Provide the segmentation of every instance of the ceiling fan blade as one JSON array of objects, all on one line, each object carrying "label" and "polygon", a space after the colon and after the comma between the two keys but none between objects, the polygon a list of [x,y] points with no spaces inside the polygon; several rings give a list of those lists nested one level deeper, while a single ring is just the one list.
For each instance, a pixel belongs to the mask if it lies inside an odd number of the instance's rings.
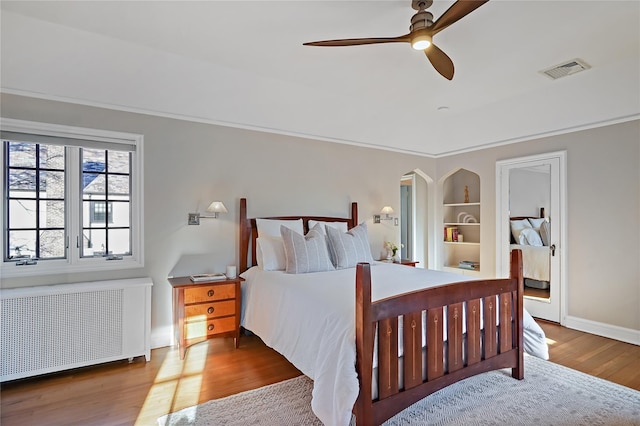
[{"label": "ceiling fan blade", "polygon": [[441,50],[433,44],[424,50],[424,51],[428,59],[436,70],[436,71],[449,80],[452,80],[454,73],[454,65],[451,59]]},{"label": "ceiling fan blade", "polygon": [[303,43],[303,45],[308,46],[353,46],[357,45],[378,44],[384,43],[407,42],[411,42],[409,34],[397,37],[379,38],[368,38],[346,39],[329,40],[312,42]]},{"label": "ceiling fan blade", "polygon": [[429,28],[432,35],[434,35],[456,22],[484,4],[489,0],[458,0]]}]

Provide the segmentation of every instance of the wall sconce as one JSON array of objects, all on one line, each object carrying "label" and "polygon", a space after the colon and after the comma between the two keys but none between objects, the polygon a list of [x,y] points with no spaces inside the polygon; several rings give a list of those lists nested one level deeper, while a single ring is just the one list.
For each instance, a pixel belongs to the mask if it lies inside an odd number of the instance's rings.
[{"label": "wall sconce", "polygon": [[[389,216],[395,212],[391,206],[384,206],[381,211],[380,213],[382,214],[378,215],[374,215],[374,223],[380,223],[381,220],[389,220],[393,219],[393,217]],[[381,215],[385,215],[382,218]]]},{"label": "wall sconce", "polygon": [[227,213],[227,210],[222,201],[213,201],[206,210],[206,212],[213,213],[213,215],[200,215],[200,213],[188,213],[188,225],[200,225],[200,218],[218,218],[218,213]]}]

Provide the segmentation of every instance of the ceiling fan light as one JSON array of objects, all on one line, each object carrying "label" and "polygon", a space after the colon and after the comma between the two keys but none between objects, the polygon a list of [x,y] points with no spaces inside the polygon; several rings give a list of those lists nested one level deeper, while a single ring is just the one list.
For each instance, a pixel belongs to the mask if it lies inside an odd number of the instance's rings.
[{"label": "ceiling fan light", "polygon": [[412,42],[411,42],[413,49],[418,50],[423,50],[427,48],[431,45],[432,40],[431,36],[427,35],[428,34],[424,34],[422,35],[418,35],[412,39]]}]

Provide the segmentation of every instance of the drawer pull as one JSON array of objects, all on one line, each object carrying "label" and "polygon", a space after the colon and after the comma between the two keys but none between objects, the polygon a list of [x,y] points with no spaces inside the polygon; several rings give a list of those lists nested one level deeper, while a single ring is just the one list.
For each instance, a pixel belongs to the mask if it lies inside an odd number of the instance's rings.
[{"label": "drawer pull", "polygon": [[214,307],[209,307],[207,310],[208,314],[212,314],[214,311]]},{"label": "drawer pull", "polygon": [[211,297],[214,295],[214,290],[212,289],[208,291],[208,296]]},{"label": "drawer pull", "polygon": [[214,324],[209,324],[208,326],[208,330],[211,331],[214,329]]}]

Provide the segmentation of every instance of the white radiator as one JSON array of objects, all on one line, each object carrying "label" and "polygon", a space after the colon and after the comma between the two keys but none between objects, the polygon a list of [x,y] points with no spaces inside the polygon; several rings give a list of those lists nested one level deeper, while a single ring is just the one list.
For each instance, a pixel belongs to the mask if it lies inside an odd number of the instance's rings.
[{"label": "white radiator", "polygon": [[150,357],[151,288],[152,282],[150,278],[130,279],[31,287],[0,290],[1,307],[0,360],[1,367],[0,381],[10,380],[144,355],[148,362]]}]

